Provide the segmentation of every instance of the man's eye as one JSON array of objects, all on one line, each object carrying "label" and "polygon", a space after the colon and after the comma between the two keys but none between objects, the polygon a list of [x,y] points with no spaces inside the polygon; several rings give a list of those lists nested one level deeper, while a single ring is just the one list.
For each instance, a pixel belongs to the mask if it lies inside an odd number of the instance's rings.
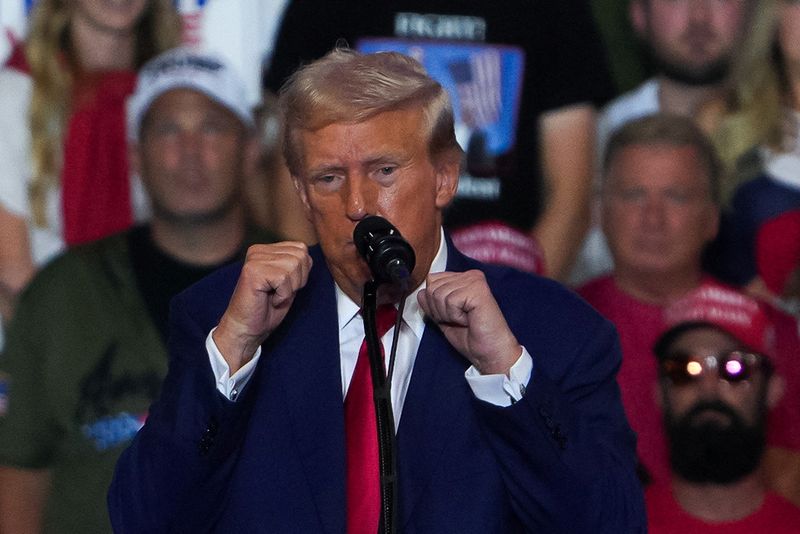
[{"label": "man's eye", "polygon": [[340,176],[333,174],[325,174],[316,176],[312,179],[312,183],[321,190],[330,191],[336,190],[342,182],[342,180]]},{"label": "man's eye", "polygon": [[386,176],[391,175],[396,169],[396,167],[389,166],[385,166],[385,167],[380,168],[379,173]]},{"label": "man's eye", "polygon": [[616,195],[620,200],[628,202],[633,202],[638,201],[644,198],[644,192],[638,189],[624,189],[616,191]]},{"label": "man's eye", "polygon": [[666,196],[672,202],[678,204],[685,204],[690,200],[691,196],[687,192],[681,191],[669,191]]},{"label": "man's eye", "polygon": [[204,133],[213,134],[219,133],[223,130],[223,126],[217,122],[210,121],[203,124],[203,129]]},{"label": "man's eye", "polygon": [[171,123],[158,123],[153,126],[152,131],[159,135],[169,135],[177,133],[178,129],[176,125]]}]

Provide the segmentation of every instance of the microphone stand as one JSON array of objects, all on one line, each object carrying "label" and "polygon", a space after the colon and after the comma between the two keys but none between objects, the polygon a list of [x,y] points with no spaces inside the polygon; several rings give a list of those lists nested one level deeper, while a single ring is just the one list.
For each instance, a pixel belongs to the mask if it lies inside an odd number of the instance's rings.
[{"label": "microphone stand", "polygon": [[366,342],[372,380],[378,438],[380,486],[381,490],[381,507],[378,534],[393,534],[397,532],[396,524],[397,492],[396,443],[395,427],[391,399],[391,388],[386,372],[376,324],[378,282],[371,280],[364,285],[362,308]]}]

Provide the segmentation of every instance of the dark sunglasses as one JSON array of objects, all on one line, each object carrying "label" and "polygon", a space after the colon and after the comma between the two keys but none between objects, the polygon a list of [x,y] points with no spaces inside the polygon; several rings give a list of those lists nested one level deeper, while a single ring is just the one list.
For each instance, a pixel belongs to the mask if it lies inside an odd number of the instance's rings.
[{"label": "dark sunglasses", "polygon": [[680,352],[669,355],[660,361],[660,371],[662,375],[670,379],[673,384],[679,386],[686,385],[698,379],[705,374],[715,370],[719,378],[730,383],[736,383],[748,380],[758,369],[771,370],[768,359],[764,355],[738,350],[732,350],[704,357],[700,357]]}]

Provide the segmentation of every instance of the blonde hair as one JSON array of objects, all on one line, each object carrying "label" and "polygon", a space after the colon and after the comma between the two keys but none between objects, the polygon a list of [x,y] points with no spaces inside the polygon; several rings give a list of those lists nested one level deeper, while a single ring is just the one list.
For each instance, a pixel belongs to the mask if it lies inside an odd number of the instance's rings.
[{"label": "blonde hair", "polygon": [[303,156],[298,136],[301,131],[314,131],[334,123],[359,123],[383,112],[409,108],[418,104],[422,109],[427,123],[429,153],[433,159],[447,152],[462,154],[455,137],[453,112],[447,91],[437,82],[428,76],[421,64],[410,57],[394,52],[363,54],[344,48],[336,48],[322,58],[299,69],[289,78],[280,91],[279,107],[284,127],[283,151],[288,168],[293,175],[299,176]]},{"label": "blonde hair", "polygon": [[[33,174],[29,191],[29,196],[34,222],[37,226],[46,226],[45,206],[47,190],[58,186],[62,158],[61,154],[65,124],[69,113],[74,71],[79,67],[77,58],[72,57],[69,38],[69,26],[72,14],[71,0],[38,0],[31,17],[31,24],[25,47],[25,52],[32,80],[32,92],[29,114]],[[181,38],[181,19],[170,0],[149,0],[135,30],[137,34],[134,66],[138,69],[143,63],[163,51],[178,45]]]},{"label": "blonde hair", "polygon": [[782,55],[778,46],[777,32],[780,16],[781,0],[758,0],[755,4],[749,29],[743,37],[732,64],[726,94],[726,112],[712,136],[728,177],[724,185],[723,198],[728,199],[740,182],[734,169],[742,156],[755,147],[764,145],[779,150],[783,140],[783,107],[786,101],[785,96],[788,89]]}]

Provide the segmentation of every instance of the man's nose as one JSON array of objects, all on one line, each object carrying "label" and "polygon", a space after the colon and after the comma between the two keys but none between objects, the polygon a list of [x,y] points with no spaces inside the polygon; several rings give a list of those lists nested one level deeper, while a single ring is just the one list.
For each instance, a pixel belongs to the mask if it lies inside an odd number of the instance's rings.
[{"label": "man's nose", "polygon": [[642,207],[643,212],[642,217],[646,226],[651,227],[659,227],[663,226],[665,218],[665,210],[664,201],[657,196],[653,195],[652,196],[648,196]]},{"label": "man's nose", "polygon": [[689,0],[689,14],[688,16],[691,23],[705,23],[709,21],[714,8],[711,4],[718,1],[716,0]]},{"label": "man's nose", "polygon": [[701,376],[697,378],[696,385],[700,397],[706,400],[713,400],[719,398],[719,383],[720,381],[719,376],[716,371],[705,369]]},{"label": "man's nose", "polygon": [[182,157],[193,158],[197,157],[202,143],[201,137],[198,132],[187,130],[182,130],[179,135],[179,149]]},{"label": "man's nose", "polygon": [[352,220],[357,221],[374,212],[375,195],[374,190],[376,186],[369,178],[363,176],[355,175],[348,178],[345,183],[345,195],[346,215]]}]

